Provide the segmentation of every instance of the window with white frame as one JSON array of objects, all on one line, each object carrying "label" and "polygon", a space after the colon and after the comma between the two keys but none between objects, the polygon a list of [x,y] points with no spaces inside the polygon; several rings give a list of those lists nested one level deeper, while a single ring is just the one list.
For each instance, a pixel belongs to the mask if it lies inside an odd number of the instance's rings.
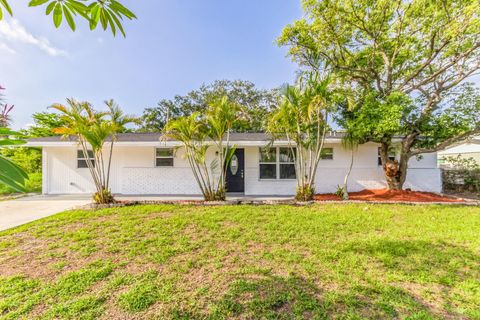
[{"label": "window with white frame", "polygon": [[92,150],[88,150],[87,153],[87,157],[85,157],[83,150],[77,150],[77,168],[88,168],[87,160],[88,161],[90,161],[93,167],[95,167],[95,163],[93,151]]},{"label": "window with white frame", "polygon": [[259,171],[260,171],[259,178],[262,179],[296,179],[295,166],[295,158],[293,153],[296,150],[286,147],[267,147],[265,148],[260,148]]},{"label": "window with white frame", "polygon": [[327,148],[322,148],[320,157],[321,157],[322,160],[333,160],[334,154],[333,148],[329,147]]},{"label": "window with white frame", "polygon": [[155,163],[156,167],[173,167],[174,165],[174,150],[171,148],[156,148],[156,150]]},{"label": "window with white frame", "polygon": [[[396,154],[395,149],[391,148],[393,149],[389,149],[388,154],[388,156],[389,160],[394,161],[396,158]],[[377,162],[378,166],[380,166],[382,165],[381,154],[381,149],[382,148],[378,147],[378,158]]]}]

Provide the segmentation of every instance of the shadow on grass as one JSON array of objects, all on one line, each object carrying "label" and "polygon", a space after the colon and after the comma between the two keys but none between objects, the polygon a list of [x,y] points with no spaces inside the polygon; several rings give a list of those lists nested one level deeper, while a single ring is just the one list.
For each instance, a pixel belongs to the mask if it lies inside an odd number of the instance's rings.
[{"label": "shadow on grass", "polygon": [[480,267],[478,263],[480,260],[480,255],[464,247],[441,242],[437,243],[419,240],[397,240],[379,239],[375,240],[350,242],[342,251],[347,252],[364,255],[375,259],[380,262],[387,271],[400,276],[401,280],[434,283],[447,286],[453,286],[456,282],[473,277],[478,276],[480,272]]},{"label": "shadow on grass", "polygon": [[231,285],[227,293],[219,300],[211,303],[209,315],[199,315],[185,310],[175,309],[171,315],[172,319],[329,319],[334,318],[357,319],[366,318],[389,319],[408,316],[412,319],[432,319],[440,316],[431,312],[424,306],[416,301],[414,297],[403,290],[392,286],[379,286],[373,287],[361,286],[342,293],[318,288],[314,283],[301,277],[295,276],[284,277],[268,275],[236,279]]}]

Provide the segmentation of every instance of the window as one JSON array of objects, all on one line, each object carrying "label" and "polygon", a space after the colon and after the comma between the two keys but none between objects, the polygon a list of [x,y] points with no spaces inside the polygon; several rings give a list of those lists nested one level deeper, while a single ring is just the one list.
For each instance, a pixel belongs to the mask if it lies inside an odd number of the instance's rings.
[{"label": "window", "polygon": [[260,179],[276,179],[277,175],[276,162],[276,148],[260,148]]},{"label": "window", "polygon": [[322,148],[321,155],[321,159],[324,160],[333,160],[333,148]]},{"label": "window", "polygon": [[158,167],[173,167],[174,163],[174,154],[173,149],[169,148],[156,148],[156,152],[155,165]]},{"label": "window", "polygon": [[92,150],[88,150],[87,153],[88,158],[85,158],[85,156],[83,150],[77,150],[77,168],[88,168],[87,160],[89,160],[94,168],[95,164],[95,162],[93,152]]},{"label": "window", "polygon": [[[394,161],[396,157],[396,154],[394,149],[390,149],[388,152],[388,156],[389,160]],[[382,165],[381,156],[381,149],[382,148],[378,147],[378,161],[377,159],[378,166],[380,166]]]},{"label": "window", "polygon": [[295,171],[295,156],[293,153],[291,148],[279,148],[279,159],[280,179],[294,179],[296,178]]},{"label": "window", "polygon": [[296,176],[295,171],[295,158],[291,148],[285,147],[278,148],[260,148],[260,159],[259,163],[260,175],[260,179],[295,179]]}]

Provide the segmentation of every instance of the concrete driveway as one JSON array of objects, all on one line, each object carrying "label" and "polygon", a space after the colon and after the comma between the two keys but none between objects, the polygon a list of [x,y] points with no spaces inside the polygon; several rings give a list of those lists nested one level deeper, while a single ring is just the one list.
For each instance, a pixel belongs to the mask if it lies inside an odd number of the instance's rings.
[{"label": "concrete driveway", "polygon": [[54,196],[47,196],[35,195],[12,200],[0,201],[0,231],[4,230],[24,224],[33,221],[70,209],[87,204],[91,202],[90,196],[68,196],[64,195]]}]

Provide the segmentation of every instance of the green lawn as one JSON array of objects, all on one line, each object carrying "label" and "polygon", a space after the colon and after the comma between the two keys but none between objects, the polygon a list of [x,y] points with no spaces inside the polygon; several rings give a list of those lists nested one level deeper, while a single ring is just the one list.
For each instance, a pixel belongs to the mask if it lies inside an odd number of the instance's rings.
[{"label": "green lawn", "polygon": [[120,319],[131,318],[186,319],[263,318],[282,319],[303,318],[326,319],[395,318],[424,319],[463,318],[480,319],[480,207],[372,205],[354,205],[272,206],[235,206],[201,207],[164,205],[160,206],[140,206],[94,211],[70,211],[0,234],[0,316],[7,319],[21,318]]}]

